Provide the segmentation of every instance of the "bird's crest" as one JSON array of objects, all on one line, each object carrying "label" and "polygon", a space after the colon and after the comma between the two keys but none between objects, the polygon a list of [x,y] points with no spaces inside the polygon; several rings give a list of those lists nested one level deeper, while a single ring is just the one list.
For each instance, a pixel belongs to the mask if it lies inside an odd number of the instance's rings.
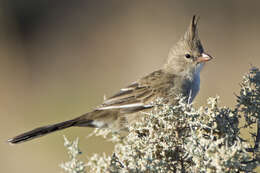
[{"label": "bird's crest", "polygon": [[191,40],[197,39],[196,38],[198,35],[198,26],[199,16],[193,15],[193,16],[187,31],[185,35]]}]

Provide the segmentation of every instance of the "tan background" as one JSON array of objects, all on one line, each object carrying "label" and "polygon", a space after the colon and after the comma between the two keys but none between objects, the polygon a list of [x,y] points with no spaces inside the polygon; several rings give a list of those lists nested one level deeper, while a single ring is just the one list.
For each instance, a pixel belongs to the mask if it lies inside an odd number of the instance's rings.
[{"label": "tan background", "polygon": [[206,0],[188,1],[115,0],[91,1],[48,1],[44,0],[32,1],[19,1],[11,0],[1,3],[0,10],[0,132],[0,172],[20,173],[27,172],[36,172],[40,173],[53,172],[61,172],[59,164],[68,159],[63,144],[63,134],[72,139],[80,136],[80,146],[84,154],[83,159],[94,153],[111,152],[113,146],[100,138],[85,138],[92,129],[86,128],[74,128],[55,133],[48,136],[19,145],[11,146],[5,142],[8,138],[41,125],[45,125],[72,118],[90,110],[102,102],[104,94],[108,96],[136,79],[161,66],[167,56],[169,48],[177,41],[184,32],[193,14],[199,14],[201,18],[199,25],[201,38],[206,50],[216,58],[207,65],[202,73],[201,90],[194,102],[198,105],[204,105],[208,96],[220,95],[222,105],[235,106],[235,100],[234,93],[238,92],[240,82],[244,73],[248,71],[250,64],[260,67],[259,47],[260,43],[260,20],[259,1],[240,1],[236,0],[228,1],[210,1]]}]

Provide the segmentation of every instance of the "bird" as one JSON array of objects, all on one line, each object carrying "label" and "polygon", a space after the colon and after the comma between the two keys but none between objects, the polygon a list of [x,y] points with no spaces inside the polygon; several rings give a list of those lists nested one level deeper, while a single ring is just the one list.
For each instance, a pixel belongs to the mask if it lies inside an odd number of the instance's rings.
[{"label": "bird", "polygon": [[160,68],[139,79],[127,86],[119,90],[120,91],[105,100],[102,104],[91,111],[73,119],[51,125],[43,126],[21,134],[9,139],[8,142],[11,144],[16,144],[31,140],[35,138],[40,137],[53,132],[71,127],[84,127],[105,128],[109,128],[115,131],[120,131],[128,128],[128,126],[140,120],[141,112],[151,110],[154,106],[153,102],[161,97],[164,104],[175,105],[177,96],[182,95],[187,103],[191,103],[199,91],[200,87],[200,73],[205,63],[213,58],[212,56],[205,52],[198,34],[198,24],[199,18],[197,15],[193,15],[190,23],[185,33],[177,43],[170,49],[167,60]]}]

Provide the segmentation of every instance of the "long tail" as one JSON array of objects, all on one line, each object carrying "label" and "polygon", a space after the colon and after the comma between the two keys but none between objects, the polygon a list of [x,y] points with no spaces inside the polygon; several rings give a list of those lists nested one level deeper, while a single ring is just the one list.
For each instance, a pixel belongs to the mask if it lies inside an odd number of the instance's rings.
[{"label": "long tail", "polygon": [[75,119],[70,120],[55,124],[41,127],[35,129],[19,135],[14,137],[14,138],[9,139],[8,142],[12,144],[22,143],[23,142],[34,139],[35,138],[40,137],[47,134],[60,130],[65,129],[70,127],[79,125],[80,124],[85,124],[85,126],[91,126],[91,124],[92,120],[86,120],[83,122],[77,118]]}]

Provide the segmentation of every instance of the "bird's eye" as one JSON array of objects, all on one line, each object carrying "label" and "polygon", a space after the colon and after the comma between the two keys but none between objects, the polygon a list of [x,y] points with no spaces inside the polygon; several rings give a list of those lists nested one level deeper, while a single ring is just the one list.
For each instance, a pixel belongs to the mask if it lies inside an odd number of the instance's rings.
[{"label": "bird's eye", "polygon": [[189,54],[185,54],[186,59],[187,58],[191,58],[191,55]]}]

